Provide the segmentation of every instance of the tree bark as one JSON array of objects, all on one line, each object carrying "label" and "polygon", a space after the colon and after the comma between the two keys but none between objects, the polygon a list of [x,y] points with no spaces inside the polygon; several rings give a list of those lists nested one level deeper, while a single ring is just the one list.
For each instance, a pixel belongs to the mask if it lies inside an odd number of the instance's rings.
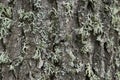
[{"label": "tree bark", "polygon": [[120,4],[120,0],[0,0],[0,80],[119,80],[120,78],[120,8],[119,10]]}]

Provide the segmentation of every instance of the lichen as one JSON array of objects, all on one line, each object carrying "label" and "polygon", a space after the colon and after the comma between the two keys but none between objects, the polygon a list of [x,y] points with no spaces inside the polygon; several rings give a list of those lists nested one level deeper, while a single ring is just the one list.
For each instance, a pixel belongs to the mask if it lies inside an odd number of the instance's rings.
[{"label": "lichen", "polygon": [[11,18],[12,16],[12,11],[11,7],[5,7],[4,5],[0,4],[0,22],[1,20],[0,24],[1,28],[0,26],[0,39],[2,39],[2,38],[7,36],[9,32],[10,27],[13,22]]},{"label": "lichen", "polygon": [[0,64],[5,64],[10,62],[10,58],[8,57],[9,56],[4,53],[1,53],[0,58]]}]

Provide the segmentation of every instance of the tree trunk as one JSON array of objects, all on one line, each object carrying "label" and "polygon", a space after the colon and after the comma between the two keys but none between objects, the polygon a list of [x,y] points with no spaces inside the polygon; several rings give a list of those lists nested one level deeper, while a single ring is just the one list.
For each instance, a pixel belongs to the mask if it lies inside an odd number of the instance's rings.
[{"label": "tree trunk", "polygon": [[120,0],[0,0],[0,80],[120,80]]}]

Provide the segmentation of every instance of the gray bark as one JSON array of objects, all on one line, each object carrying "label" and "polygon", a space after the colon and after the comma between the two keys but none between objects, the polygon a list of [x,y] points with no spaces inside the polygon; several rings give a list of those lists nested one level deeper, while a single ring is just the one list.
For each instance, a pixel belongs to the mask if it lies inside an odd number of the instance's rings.
[{"label": "gray bark", "polygon": [[0,80],[119,80],[120,78],[120,27],[120,8],[119,10],[120,4],[120,0],[0,0]]}]

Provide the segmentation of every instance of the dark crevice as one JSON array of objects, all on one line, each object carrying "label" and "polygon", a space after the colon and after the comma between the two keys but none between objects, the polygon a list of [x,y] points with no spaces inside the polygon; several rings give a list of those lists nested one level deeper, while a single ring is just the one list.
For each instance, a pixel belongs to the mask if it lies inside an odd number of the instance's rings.
[{"label": "dark crevice", "polygon": [[52,4],[57,0],[47,0],[47,1]]},{"label": "dark crevice", "polygon": [[15,0],[9,0],[8,5],[12,7],[16,6],[15,5]]},{"label": "dark crevice", "polygon": [[[79,8],[77,6],[77,10],[76,8],[74,15],[75,22],[77,25],[77,27],[80,27],[79,16]],[[78,4],[78,6],[79,6],[79,5]]]},{"label": "dark crevice", "polygon": [[54,80],[55,78],[55,73],[54,73],[50,75],[50,80]]},{"label": "dark crevice", "polygon": [[107,42],[104,43],[104,48],[105,52],[109,54],[108,50],[107,49]]},{"label": "dark crevice", "polygon": [[25,37],[24,29],[22,27],[21,29],[21,36],[24,36]]},{"label": "dark crevice", "polygon": [[88,1],[87,8],[87,9],[93,11],[91,12],[95,12],[94,9],[94,3],[90,1]]},{"label": "dark crevice", "polygon": [[[90,80],[90,78],[88,74],[89,73],[86,73],[85,78],[85,80]],[[85,72],[87,69],[87,65],[85,65]]]},{"label": "dark crevice", "polygon": [[16,71],[13,70],[9,71],[9,74],[11,72],[13,76],[15,79],[16,80],[17,78],[16,74],[15,76],[15,72]]},{"label": "dark crevice", "polygon": [[57,0],[47,0],[51,5],[53,7],[57,9]]},{"label": "dark crevice", "polygon": [[[105,65],[106,68],[104,69],[107,69],[107,66],[111,65],[110,64],[110,59],[112,54],[109,52],[108,53],[107,44],[105,41],[104,46],[105,56],[105,60],[106,66]],[[106,70],[105,70],[105,71],[106,71]]]},{"label": "dark crevice", "polygon": [[2,75],[2,64],[0,64],[0,80],[2,80],[3,76]]},{"label": "dark crevice", "polygon": [[85,77],[85,80],[90,80],[90,76],[89,78],[88,73]]},{"label": "dark crevice", "polygon": [[1,44],[3,48],[4,53],[6,50],[6,46],[3,41],[3,37],[1,40]]},{"label": "dark crevice", "polygon": [[109,5],[112,3],[112,0],[102,0],[103,3]]}]

